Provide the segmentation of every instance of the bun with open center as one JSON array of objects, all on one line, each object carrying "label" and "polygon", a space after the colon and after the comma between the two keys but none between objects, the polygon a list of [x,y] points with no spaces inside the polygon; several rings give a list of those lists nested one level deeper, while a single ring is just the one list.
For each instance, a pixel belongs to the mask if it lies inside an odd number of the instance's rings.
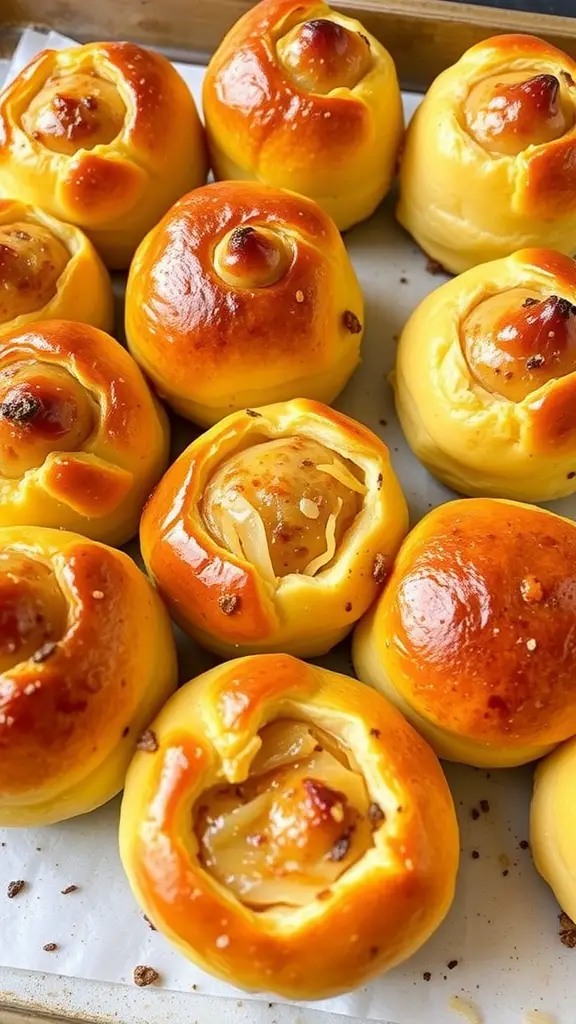
[{"label": "bun with open center", "polygon": [[62,318],[84,322],[104,330],[112,330],[113,300],[110,278],[96,251],[83,232],[71,225],[58,221],[43,211],[14,200],[0,199],[0,335],[38,320]]},{"label": "bun with open center", "polygon": [[148,581],[127,555],[70,532],[33,528],[0,528],[0,826],[32,827],[49,824],[90,811],[112,798],[123,786],[125,774],[140,735],[176,686],[176,662],[174,644],[168,617]]},{"label": "bun with open center", "polygon": [[123,864],[135,895],[147,916],[179,951],[207,971],[245,989],[271,991],[293,999],[318,999],[348,991],[406,959],[430,937],[451,906],[458,861],[458,829],[449,789],[431,749],[382,696],[351,679],[282,654],[247,657],[217,667],[187,684],[171,699],[151,727],[154,750],[137,754],[129,773],[121,812],[120,847]]},{"label": "bun with open center", "polygon": [[298,400],[232,415],[192,443],[167,472],[145,508],[140,527],[143,558],[176,621],[202,644],[224,656],[262,651],[285,651],[305,657],[324,653],[345,636],[375,598],[407,529],[407,507],[384,444],[362,425],[316,402]]},{"label": "bun with open center", "polygon": [[51,215],[85,230],[109,267],[126,268],[139,241],[180,195],[205,181],[207,168],[204,134],[189,88],[165,57],[130,43],[99,42],[63,50],[44,50],[5,88],[0,99],[0,191],[45,210]]},{"label": "bun with open center", "polygon": [[142,374],[125,349],[105,333],[87,325],[66,321],[52,320],[9,332],[0,338],[0,526],[40,526],[69,529],[108,543],[122,545],[136,533],[142,506],[167,464],[169,437],[166,415],[153,397]]},{"label": "bun with open center", "polygon": [[331,215],[341,231],[370,216],[391,186],[403,128],[401,97],[394,64],[386,49],[358,22],[315,0],[262,0],[236,23],[211,59],[205,79],[203,101],[212,165],[219,179],[255,179],[309,196]]},{"label": "bun with open center", "polygon": [[126,331],[130,350],[161,394],[177,412],[207,427],[237,409],[304,396],[330,403],[340,392],[358,364],[364,319],[362,293],[344,245],[334,223],[316,204],[304,198],[257,183],[218,182],[183,197],[141,244],[131,267],[126,295]]},{"label": "bun with open center", "polygon": [[408,442],[416,455],[434,475],[458,492],[469,495],[490,495],[528,501],[546,501],[576,492],[576,263],[568,257],[550,250],[522,250],[506,258],[476,267],[444,285],[424,299],[406,324],[399,342],[394,382],[398,415]]},{"label": "bun with open center", "polygon": [[573,683],[576,666],[576,524],[537,507],[491,498],[449,502],[432,511],[413,529],[399,552],[391,578],[379,601],[359,625],[354,638],[353,661],[359,678],[384,692],[429,741],[440,756],[478,766],[509,767],[537,759],[576,733],[576,693]]},{"label": "bun with open center", "polygon": [[[559,747],[539,764],[536,770],[530,817],[530,845],[535,864],[539,872],[552,889],[564,913],[560,920],[560,931],[573,932],[576,919],[576,818],[574,812],[574,795],[576,787],[576,739],[572,739]],[[569,920],[563,920],[566,914]]]},{"label": "bun with open center", "polygon": [[522,247],[550,247],[571,256],[576,245],[576,61],[544,40],[526,35],[501,35],[476,44],[435,80],[409,125],[401,163],[398,219],[427,253],[451,272],[459,273],[483,261],[504,257]]}]

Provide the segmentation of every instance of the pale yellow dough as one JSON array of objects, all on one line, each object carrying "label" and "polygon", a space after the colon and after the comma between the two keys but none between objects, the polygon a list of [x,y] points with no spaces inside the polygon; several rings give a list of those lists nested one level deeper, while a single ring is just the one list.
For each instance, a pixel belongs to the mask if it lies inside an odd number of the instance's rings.
[{"label": "pale yellow dough", "polygon": [[552,889],[562,909],[572,920],[576,919],[576,738],[560,747],[540,764],[536,772],[533,798],[531,808],[530,835],[532,852],[537,869]]}]

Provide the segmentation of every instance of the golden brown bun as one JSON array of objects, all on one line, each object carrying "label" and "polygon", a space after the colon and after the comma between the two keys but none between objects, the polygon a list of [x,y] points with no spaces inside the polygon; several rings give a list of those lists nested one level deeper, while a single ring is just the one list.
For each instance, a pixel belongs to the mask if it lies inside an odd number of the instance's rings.
[{"label": "golden brown bun", "polygon": [[113,298],[110,278],[95,249],[83,232],[71,225],[60,222],[43,211],[14,200],[0,198],[0,335],[38,320],[63,319],[79,321],[110,332],[113,321]]},{"label": "golden brown bun", "polygon": [[324,653],[345,636],[375,598],[408,526],[406,502],[391,466],[387,447],[362,425],[319,403],[298,400],[232,415],[194,441],[166,473],[146,507],[140,524],[143,558],[177,622],[203,645],[226,657],[261,651],[284,651],[304,657]]},{"label": "golden brown bun", "polygon": [[401,549],[390,580],[380,600],[360,624],[354,639],[354,664],[359,677],[388,695],[443,757],[480,766],[508,767],[538,758],[576,732],[576,609],[575,604],[576,524],[543,509],[512,502],[487,499],[448,502],[431,512],[412,530]]},{"label": "golden brown bun", "polygon": [[553,500],[576,491],[576,263],[567,256],[548,250],[530,249],[472,269],[437,289],[418,306],[403,330],[398,348],[394,383],[398,416],[407,439],[416,456],[442,481],[461,493],[533,501]]},{"label": "golden brown bun", "polygon": [[138,367],[123,347],[105,333],[87,325],[54,319],[0,335],[0,526],[39,526],[69,529],[106,543],[121,545],[136,533],[142,506],[168,462],[169,431],[165,413],[153,397]]},{"label": "golden brown bun", "polygon": [[176,686],[175,651],[168,616],[147,580],[127,555],[69,532],[35,528],[0,528],[0,825],[33,826],[53,823],[89,811],[107,801],[120,790],[139,736]]},{"label": "golden brown bun", "polygon": [[0,191],[45,210],[53,216],[81,227],[90,237],[108,265],[115,268],[127,267],[137,244],[180,195],[205,181],[207,168],[203,130],[189,89],[170,63],[161,55],[129,43],[101,42],[59,51],[46,50],[37,55],[3,92],[0,101]]},{"label": "golden brown bun", "polygon": [[212,165],[219,179],[257,179],[270,185],[287,188],[315,199],[342,231],[370,215],[388,191],[395,173],[396,156],[403,132],[402,104],[394,63],[385,48],[356,21],[315,0],[265,0],[246,13],[229,32],[210,61],[204,83],[203,103]]},{"label": "golden brown bun", "polygon": [[121,815],[120,844],[122,861],[134,893],[150,920],[181,952],[205,970],[247,990],[268,990],[293,999],[319,999],[349,990],[408,958],[432,934],[450,908],[458,862],[458,829],[449,789],[432,751],[383,697],[349,678],[283,655],[259,655],[222,665],[188,683],[169,702],[152,726],[148,752],[138,752],[128,775]]},{"label": "golden brown bun", "polygon": [[530,819],[530,845],[537,869],[552,889],[562,909],[569,917],[571,922],[576,921],[576,816],[574,812],[576,785],[576,738],[558,748],[540,763],[536,770],[534,790]]},{"label": "golden brown bun", "polygon": [[358,364],[364,317],[362,293],[340,235],[329,217],[310,200],[260,184],[223,182],[209,185],[184,197],[146,237],[132,263],[126,296],[126,331],[130,350],[162,395],[179,413],[207,427],[240,408],[302,397],[331,402],[342,389]]},{"label": "golden brown bun", "polygon": [[400,168],[401,192],[397,215],[400,222],[431,257],[456,274],[480,263],[509,255],[517,249],[542,246],[572,255],[576,234],[576,61],[544,40],[529,35],[502,35],[476,44],[436,79],[409,125]]}]

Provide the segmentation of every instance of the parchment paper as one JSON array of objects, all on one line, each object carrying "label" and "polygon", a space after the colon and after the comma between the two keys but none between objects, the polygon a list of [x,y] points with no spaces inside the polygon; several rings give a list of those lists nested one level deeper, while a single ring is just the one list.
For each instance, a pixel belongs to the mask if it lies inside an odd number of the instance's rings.
[{"label": "parchment paper", "polygon": [[[409,963],[350,996],[310,1005],[357,1018],[401,1024],[455,1024],[456,1018],[447,1001],[455,993],[472,1002],[486,1024],[523,1024],[527,1010],[551,1015],[556,1024],[574,1024],[576,1017],[576,952],[562,947],[558,935],[558,908],[551,893],[537,875],[524,843],[528,835],[528,811],[532,769],[492,772],[445,765],[461,822],[462,862],[456,901],[443,927]],[[173,989],[237,998],[251,998],[205,975],[173,951],[160,934],[150,931],[132,897],[119,862],[116,837],[119,805],[117,799],[100,811],[60,825],[38,830],[0,830],[0,965],[110,982],[131,983],[134,966],[147,963],[160,972],[162,986]],[[346,242],[365,292],[367,324],[363,364],[336,405],[366,423],[387,441],[410,504],[413,521],[453,495],[429,476],[409,452],[398,427],[385,374],[393,365],[396,338],[408,315],[421,298],[444,280],[426,273],[424,256],[394,222],[389,201],[369,222],[346,234]],[[16,73],[41,47],[67,45],[64,37],[26,31],[9,72]],[[180,637],[182,676],[188,678],[211,664],[211,658]],[[342,645],[321,662],[337,670],[351,673],[348,645]],[[203,68],[177,64],[198,99]],[[175,431],[176,451],[194,436],[194,428],[178,420]],[[9,881],[24,879],[27,887],[12,901],[5,896]],[[576,499],[554,503],[556,510],[576,517]],[[416,96],[404,97],[409,114],[418,102]],[[481,801],[488,801],[489,811],[473,816]],[[53,942],[59,946],[55,952],[43,952],[43,945]],[[63,896],[60,890],[77,884],[77,891]]]}]

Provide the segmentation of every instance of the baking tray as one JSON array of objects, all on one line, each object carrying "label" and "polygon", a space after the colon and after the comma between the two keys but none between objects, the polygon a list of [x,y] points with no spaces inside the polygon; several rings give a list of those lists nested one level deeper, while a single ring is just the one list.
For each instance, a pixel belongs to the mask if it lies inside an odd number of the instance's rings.
[{"label": "baking tray", "polygon": [[[555,1010],[549,977],[538,966],[538,958],[564,960],[566,979],[574,963],[554,935],[557,908],[547,888],[536,881],[529,856],[518,844],[526,837],[530,768],[513,773],[515,798],[511,799],[510,776],[482,773],[452,765],[447,771],[457,801],[461,824],[463,863],[456,921],[476,932],[480,963],[460,966],[443,981],[445,1001],[453,994],[465,994],[482,1011],[484,991],[498,987],[498,972],[491,977],[482,957],[502,955],[501,974],[513,972],[515,957],[534,955],[533,973],[540,1001],[527,1002],[519,991],[515,1021],[523,1024],[525,1010]],[[423,255],[394,222],[392,196],[369,221],[346,234],[346,243],[365,293],[367,322],[363,364],[336,405],[366,423],[386,440],[409,502],[412,522],[454,494],[430,478],[408,450],[395,416],[392,397],[384,375],[393,366],[397,336],[413,307],[443,279],[429,275]],[[124,1024],[206,1024],[224,1018],[232,1024],[342,1024],[362,1018],[336,1016],[328,1012],[252,1001],[245,997],[224,999],[162,990],[145,990],[24,970],[0,969],[0,1024],[29,1024],[40,1020],[120,1021]],[[25,25],[47,26],[81,39],[127,38],[160,48],[174,58],[203,64],[227,28],[252,4],[239,0],[79,0],[0,0],[0,57],[9,57]],[[452,63],[471,43],[501,31],[525,31],[542,35],[576,56],[576,24],[572,19],[508,12],[443,2],[406,0],[394,3],[344,2],[335,6],[359,17],[385,44],[396,60],[403,87],[423,90],[440,70]],[[471,853],[477,847],[494,872],[495,884],[486,906],[473,896],[479,880]],[[212,662],[180,639],[184,679]],[[434,946],[428,945],[406,968],[406,985],[416,984],[415,977],[432,964]],[[523,907],[525,890],[530,892],[531,902],[521,922],[498,920],[498,906]],[[535,953],[528,950],[526,935],[540,918],[548,923],[547,936]],[[321,661],[330,667],[351,672],[346,644]],[[490,818],[475,825],[469,807],[488,796],[491,808]],[[193,426],[175,422],[175,452],[196,434]],[[438,1017],[433,1009],[425,1018],[435,1024],[459,1019],[447,1011]],[[575,499],[551,506],[576,518]],[[553,1024],[574,1024],[576,1013],[573,1008]],[[405,94],[407,114],[413,109],[419,97]],[[502,876],[503,855],[511,864],[505,883]],[[499,813],[506,802],[517,807],[515,814]],[[458,956],[458,933],[450,938],[454,955]],[[484,1024],[502,1024],[497,1011]],[[115,815],[115,804],[98,815]],[[542,1012],[540,1024],[549,1024]],[[89,863],[81,869],[89,876]]]}]

